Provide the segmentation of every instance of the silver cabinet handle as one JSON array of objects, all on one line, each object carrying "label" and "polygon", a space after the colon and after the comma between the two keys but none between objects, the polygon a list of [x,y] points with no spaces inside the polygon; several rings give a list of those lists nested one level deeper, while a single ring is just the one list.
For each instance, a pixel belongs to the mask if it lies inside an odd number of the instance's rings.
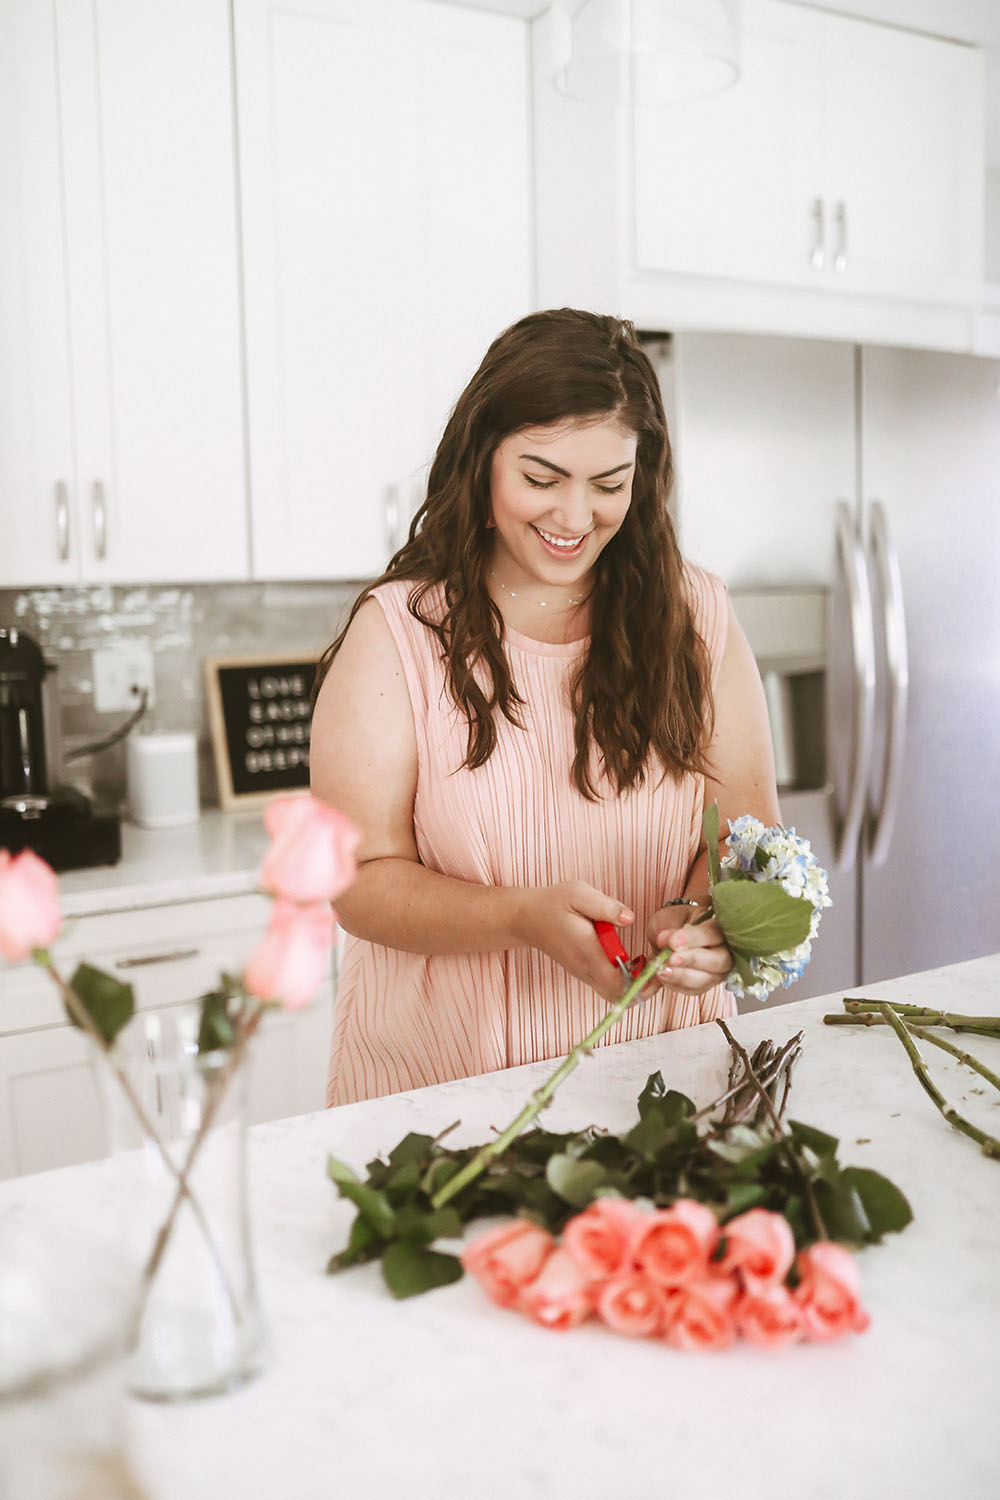
[{"label": "silver cabinet handle", "polygon": [[888,690],[886,708],[884,767],[880,809],[872,811],[869,857],[876,866],[884,864],[888,855],[899,796],[906,736],[906,719],[909,691],[908,646],[902,583],[898,557],[891,540],[884,505],[874,500],[870,515],[870,547],[882,609]]},{"label": "silver cabinet handle", "polygon": [[106,558],[107,542],[107,511],[104,484],[100,481],[94,481],[92,489],[94,553],[97,559],[102,561]]},{"label": "silver cabinet handle", "polygon": [[138,956],[121,958],[114,961],[114,967],[123,970],[168,963],[199,957],[200,949],[192,948]]},{"label": "silver cabinet handle", "polygon": [[835,206],[834,217],[837,233],[837,244],[834,259],[834,268],[839,273],[846,271],[848,263],[848,234],[846,202],[839,200]]},{"label": "silver cabinet handle", "polygon": [[813,200],[812,210],[813,232],[813,244],[810,257],[810,263],[815,270],[823,270],[825,262],[825,209],[823,199],[818,197]]},{"label": "silver cabinet handle", "polygon": [[68,488],[66,481],[58,481],[55,486],[56,525],[58,557],[60,561],[68,560],[70,552],[69,515]]},{"label": "silver cabinet handle", "polygon": [[875,648],[871,601],[865,556],[858,537],[852,508],[841,500],[837,506],[836,530],[838,559],[848,595],[853,664],[854,692],[851,760],[845,810],[836,835],[835,859],[838,869],[850,870],[855,862],[865,807],[873,740],[875,703]]}]

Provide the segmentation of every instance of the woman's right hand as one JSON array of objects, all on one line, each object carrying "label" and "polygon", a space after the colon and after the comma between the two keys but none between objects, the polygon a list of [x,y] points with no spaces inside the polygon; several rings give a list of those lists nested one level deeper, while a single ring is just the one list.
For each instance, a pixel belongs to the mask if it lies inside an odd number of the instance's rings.
[{"label": "woman's right hand", "polygon": [[597,992],[610,1003],[618,999],[622,993],[623,977],[619,968],[610,962],[599,941],[593,925],[594,920],[606,921],[617,927],[627,927],[634,922],[634,915],[612,897],[583,882],[569,881],[550,886],[524,888],[519,891],[515,931],[521,943],[543,952],[576,978]]}]

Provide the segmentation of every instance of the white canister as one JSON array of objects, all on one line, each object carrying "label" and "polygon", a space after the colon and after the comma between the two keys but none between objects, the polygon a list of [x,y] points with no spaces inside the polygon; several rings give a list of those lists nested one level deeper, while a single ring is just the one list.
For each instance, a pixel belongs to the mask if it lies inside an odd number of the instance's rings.
[{"label": "white canister", "polygon": [[127,771],[129,803],[132,821],[147,828],[164,828],[196,822],[200,816],[196,736],[190,732],[132,735],[127,741]]}]

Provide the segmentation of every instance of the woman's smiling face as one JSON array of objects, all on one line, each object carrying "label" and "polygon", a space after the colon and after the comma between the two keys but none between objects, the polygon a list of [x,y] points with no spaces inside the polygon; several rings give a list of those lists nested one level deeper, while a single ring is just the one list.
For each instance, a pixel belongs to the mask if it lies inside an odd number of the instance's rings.
[{"label": "woman's smiling face", "polygon": [[541,592],[578,594],[603,549],[620,528],[630,505],[637,441],[635,433],[622,426],[615,416],[520,430],[501,441],[493,457],[491,475],[491,518],[495,527],[495,550],[491,561],[498,578],[509,591],[538,585]]}]

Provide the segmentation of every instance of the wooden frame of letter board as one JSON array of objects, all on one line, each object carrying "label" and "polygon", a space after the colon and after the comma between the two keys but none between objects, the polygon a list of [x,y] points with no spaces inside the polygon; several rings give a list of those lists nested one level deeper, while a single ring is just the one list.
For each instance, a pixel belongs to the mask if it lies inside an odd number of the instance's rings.
[{"label": "wooden frame of letter board", "polygon": [[244,793],[234,791],[232,756],[235,748],[230,741],[223,706],[219,670],[224,668],[261,669],[270,668],[280,674],[282,668],[288,670],[305,662],[318,664],[322,652],[310,649],[295,653],[287,651],[281,653],[249,654],[206,657],[203,662],[204,679],[211,741],[221,806],[226,809],[260,806],[284,793],[309,791],[308,769],[303,780],[301,767],[295,768],[286,784],[272,786],[265,790]]}]

